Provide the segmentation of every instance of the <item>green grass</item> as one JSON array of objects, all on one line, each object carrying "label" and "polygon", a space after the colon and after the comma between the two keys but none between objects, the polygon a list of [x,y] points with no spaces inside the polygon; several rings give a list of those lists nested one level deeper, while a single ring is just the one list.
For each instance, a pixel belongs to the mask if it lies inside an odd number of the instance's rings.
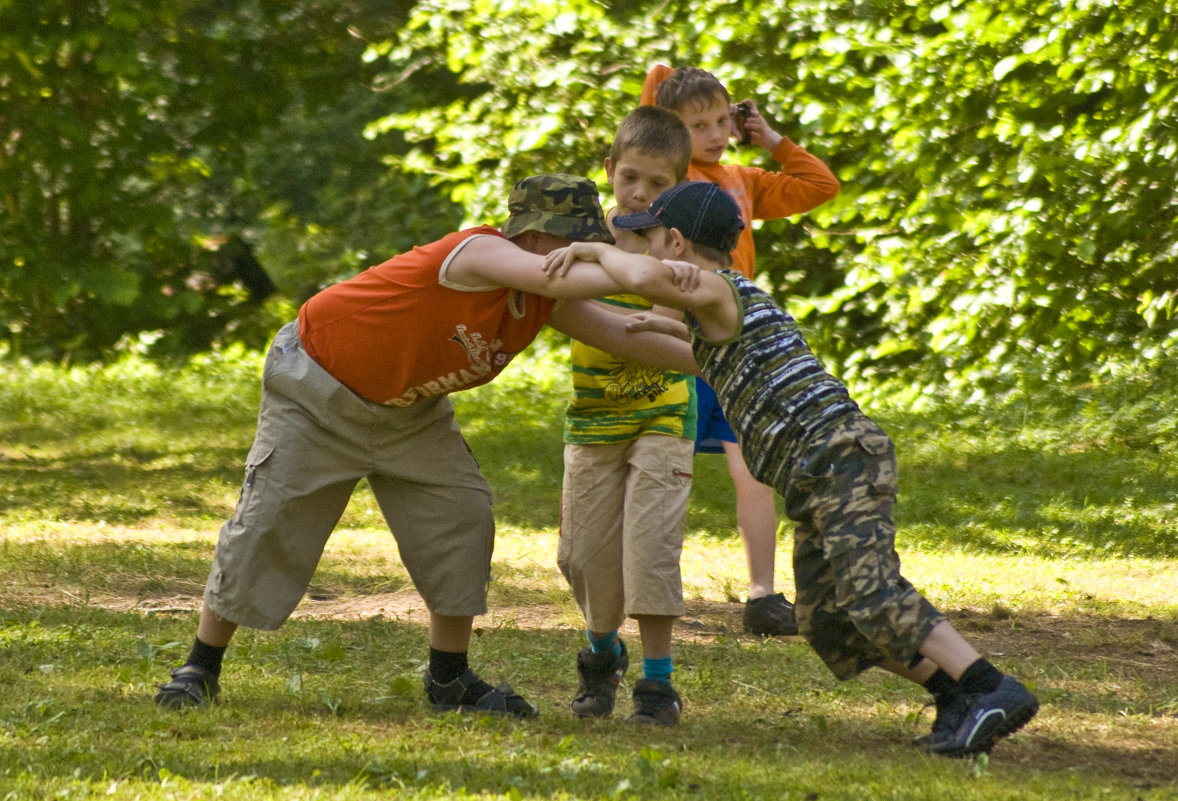
[{"label": "green grass", "polygon": [[[433,714],[423,704],[420,682],[427,650],[425,617],[369,493],[358,491],[297,615],[278,632],[240,631],[229,651],[222,704],[181,715],[154,707],[149,697],[192,642],[197,607],[219,525],[232,510],[256,415],[260,356],[231,351],[172,370],[133,358],[108,367],[66,368],[0,363],[0,799],[370,799],[383,798],[622,799],[1178,799],[1178,482],[1178,382],[1167,368],[1134,366],[1100,384],[1074,388],[1027,386],[998,399],[951,399],[881,386],[857,394],[896,439],[901,464],[900,549],[906,573],[985,654],[1032,685],[1044,703],[1039,718],[985,759],[958,761],[929,758],[907,744],[931,722],[921,690],[878,671],[838,684],[799,639],[760,641],[740,632],[744,559],[733,529],[732,498],[721,457],[698,458],[683,566],[689,612],[677,629],[675,682],[686,703],[678,730],[634,730],[619,721],[577,722],[568,713],[575,653],[582,645],[578,612],[554,563],[565,375],[559,364],[530,360],[491,385],[454,399],[468,439],[496,490],[499,531],[488,615],[477,620],[471,659],[492,680],[510,682],[541,706],[541,719],[527,723]],[[787,531],[782,533],[777,574],[781,589],[791,592]]]}]

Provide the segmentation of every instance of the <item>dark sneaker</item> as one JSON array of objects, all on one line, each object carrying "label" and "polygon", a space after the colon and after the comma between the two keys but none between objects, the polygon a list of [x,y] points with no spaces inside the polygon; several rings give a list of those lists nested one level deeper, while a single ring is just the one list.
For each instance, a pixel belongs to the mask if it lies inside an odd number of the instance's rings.
[{"label": "dark sneaker", "polygon": [[158,691],[154,698],[155,703],[161,706],[178,709],[182,708],[206,706],[212,702],[220,691],[218,677],[203,667],[191,664],[186,664],[171,671],[171,681],[159,686]]},{"label": "dark sneaker", "polygon": [[577,658],[577,672],[579,683],[577,694],[570,706],[572,713],[577,717],[606,717],[612,714],[618,685],[628,668],[629,662],[625,644],[619,640],[621,654],[616,656],[609,652],[594,652],[590,649],[585,649],[579,652]]},{"label": "dark sneaker", "polygon": [[1040,705],[1035,696],[1020,682],[1010,676],[1003,676],[998,687],[990,693],[966,695],[966,712],[957,727],[951,731],[933,735],[928,750],[933,753],[954,757],[989,751],[997,739],[1010,735],[1021,728],[1036,715]]},{"label": "dark sneaker", "polygon": [[794,605],[786,599],[781,592],[760,598],[750,599],[745,604],[743,619],[745,629],[750,633],[761,636],[792,636],[798,634]]},{"label": "dark sneaker", "polygon": [[643,678],[636,683],[633,690],[634,712],[626,721],[631,724],[673,726],[678,724],[682,707],[680,696],[669,683],[652,679]]},{"label": "dark sneaker", "polygon": [[435,681],[428,669],[424,675],[424,685],[429,702],[435,711],[458,711],[490,714],[509,715],[522,718],[538,718],[539,710],[520,696],[507,683],[493,687],[468,668],[464,673],[454,680],[444,684]]},{"label": "dark sneaker", "polygon": [[955,730],[964,718],[967,711],[967,702],[964,693],[957,692],[950,701],[936,704],[936,714],[932,726],[931,733],[913,739],[913,745],[928,751],[934,740],[945,737]]}]

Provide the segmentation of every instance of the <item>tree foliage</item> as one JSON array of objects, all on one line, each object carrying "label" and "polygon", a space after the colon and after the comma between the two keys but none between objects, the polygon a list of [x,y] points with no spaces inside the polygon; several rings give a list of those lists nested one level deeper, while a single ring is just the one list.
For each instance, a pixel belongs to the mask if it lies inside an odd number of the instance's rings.
[{"label": "tree foliage", "polygon": [[0,325],[12,353],[38,357],[92,359],[130,332],[162,331],[156,350],[199,349],[222,335],[262,344],[274,323],[235,282],[236,252],[222,250],[226,242],[246,248],[292,296],[356,268],[374,254],[406,247],[418,236],[432,235],[446,206],[433,201],[420,177],[394,179],[381,162],[400,140],[367,141],[361,133],[366,121],[415,98],[394,98],[373,88],[374,72],[361,61],[366,36],[382,35],[404,17],[397,2],[340,1],[280,3],[275,0],[147,2],[143,0],[46,0],[36,3],[0,2],[0,294]]},{"label": "tree foliage", "polygon": [[[384,118],[373,129],[423,132],[404,166],[445,174],[454,197],[477,218],[501,212],[509,182],[529,172],[561,168],[605,178],[599,166],[618,120],[636,104],[643,75],[656,62],[712,69],[737,97],[756,96],[779,129],[829,162],[845,184],[839,199],[799,219],[766,223],[758,234],[761,274],[806,324],[817,347],[849,375],[897,375],[932,383],[948,375],[988,382],[1028,370],[1032,363],[1081,376],[1098,370],[1108,356],[1137,352],[1155,358],[1174,343],[1178,286],[1175,270],[1175,83],[1168,66],[1177,58],[1172,1],[1144,0],[1118,4],[1080,0],[1020,4],[945,2],[643,3],[605,6],[584,0],[559,4],[430,0],[419,4],[405,31],[377,49],[395,70],[422,68],[444,73],[468,87],[472,98]],[[761,154],[739,152],[732,159],[769,166]]]},{"label": "tree foliage", "polygon": [[[533,172],[559,170],[591,175],[608,195],[602,164],[618,121],[636,105],[644,74],[655,62],[711,69],[737,97],[754,96],[778,129],[828,162],[844,184],[839,198],[804,216],[761,224],[757,235],[762,279],[802,320],[817,351],[846,375],[936,383],[947,377],[992,386],[1039,368],[1051,375],[1090,376],[1115,357],[1164,358],[1178,338],[1175,172],[1174,0],[1053,0],[1007,4],[945,0],[746,2],[523,2],[519,0],[325,0],[220,2],[216,0],[50,0],[35,4],[0,0],[0,321],[14,350],[34,355],[95,354],[125,333],[159,329],[189,348],[227,335],[250,339],[250,306],[241,292],[196,279],[216,271],[207,247],[236,238],[250,247],[289,299],[461,223],[500,221],[511,182]],[[729,159],[770,167],[762,151],[738,150]]]},{"label": "tree foliage", "polygon": [[[1173,4],[1160,2],[1112,4],[1073,0],[1011,8],[987,3],[893,6],[881,24],[869,27],[860,20],[832,21],[818,47],[795,52],[802,64],[820,64],[822,54],[840,50],[873,70],[870,98],[822,110],[823,128],[856,158],[840,164],[849,199],[824,220],[833,231],[853,230],[855,241],[837,250],[845,287],[812,307],[848,324],[870,319],[875,341],[841,349],[847,362],[878,370],[910,366],[927,379],[947,371],[980,379],[1019,372],[1046,352],[1051,369],[1083,374],[1115,352],[1158,355],[1174,338],[1177,283],[1173,271],[1178,214],[1172,158],[1178,138],[1173,121],[1174,84],[1168,66],[1178,53],[1172,32]],[[818,66],[802,87],[835,89]]]}]

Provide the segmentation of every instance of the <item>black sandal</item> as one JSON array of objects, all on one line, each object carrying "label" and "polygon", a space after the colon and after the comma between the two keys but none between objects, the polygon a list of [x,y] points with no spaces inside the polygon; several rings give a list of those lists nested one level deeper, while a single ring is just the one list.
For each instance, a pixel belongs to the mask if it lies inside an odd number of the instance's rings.
[{"label": "black sandal", "polygon": [[456,679],[444,684],[435,681],[429,671],[425,672],[424,681],[427,696],[434,711],[455,711],[509,715],[521,718],[534,718],[539,716],[538,708],[526,701],[507,684],[492,687],[481,679],[474,671],[469,668]]},{"label": "black sandal", "polygon": [[157,705],[172,708],[179,708],[205,706],[213,702],[220,690],[218,677],[208,670],[198,665],[186,664],[171,671],[171,681],[160,686],[154,700]]}]

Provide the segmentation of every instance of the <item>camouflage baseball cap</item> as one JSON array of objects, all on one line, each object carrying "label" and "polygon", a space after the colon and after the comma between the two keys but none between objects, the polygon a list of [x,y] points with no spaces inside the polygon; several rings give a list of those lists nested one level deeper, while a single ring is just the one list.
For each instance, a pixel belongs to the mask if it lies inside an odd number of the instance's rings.
[{"label": "camouflage baseball cap", "polygon": [[575,241],[613,241],[606,227],[596,185],[586,178],[562,173],[532,175],[516,183],[509,196],[509,217],[501,230],[506,237],[512,238],[526,231],[532,230]]}]

